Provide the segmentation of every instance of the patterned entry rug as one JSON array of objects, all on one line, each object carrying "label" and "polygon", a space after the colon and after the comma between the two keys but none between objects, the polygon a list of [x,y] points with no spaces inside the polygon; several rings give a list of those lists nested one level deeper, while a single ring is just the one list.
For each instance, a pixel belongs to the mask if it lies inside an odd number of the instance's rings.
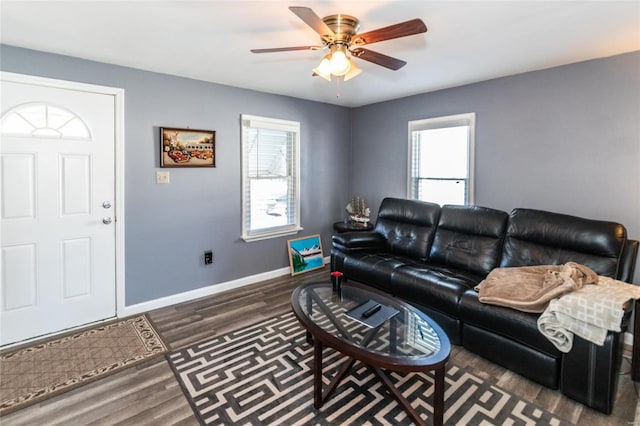
[{"label": "patterned entry rug", "polygon": [[[409,425],[411,421],[368,367],[357,363],[330,399],[317,411],[313,406],[313,347],[305,341],[305,331],[290,312],[254,325],[165,355],[181,385],[185,394],[201,424],[302,425]],[[447,366],[444,421],[446,425],[562,425],[567,424],[548,412],[520,399],[458,367],[450,361]],[[428,374],[392,374],[391,379],[428,423],[432,424],[433,375]],[[325,387],[343,360],[343,356],[330,349],[323,354]]]},{"label": "patterned entry rug", "polygon": [[114,373],[167,351],[167,347],[147,316],[141,315],[104,324],[90,329],[78,331],[43,342],[39,342],[32,345],[0,353],[0,415],[4,415],[58,394]]}]

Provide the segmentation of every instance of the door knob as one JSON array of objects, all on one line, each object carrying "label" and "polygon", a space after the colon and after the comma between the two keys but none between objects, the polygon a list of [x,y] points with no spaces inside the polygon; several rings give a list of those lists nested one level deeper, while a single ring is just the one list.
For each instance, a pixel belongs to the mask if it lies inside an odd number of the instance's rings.
[{"label": "door knob", "polygon": [[110,217],[103,217],[102,222],[105,224],[110,224],[112,222],[112,218]]},{"label": "door knob", "polygon": [[109,209],[112,205],[110,201],[104,201],[102,205],[104,209]]}]

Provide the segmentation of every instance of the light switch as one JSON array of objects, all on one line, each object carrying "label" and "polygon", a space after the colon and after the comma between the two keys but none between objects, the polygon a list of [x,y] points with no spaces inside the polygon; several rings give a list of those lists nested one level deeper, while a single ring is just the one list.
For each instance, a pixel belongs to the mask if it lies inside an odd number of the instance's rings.
[{"label": "light switch", "polygon": [[156,184],[169,184],[170,182],[170,175],[168,171],[157,171],[156,174]]}]

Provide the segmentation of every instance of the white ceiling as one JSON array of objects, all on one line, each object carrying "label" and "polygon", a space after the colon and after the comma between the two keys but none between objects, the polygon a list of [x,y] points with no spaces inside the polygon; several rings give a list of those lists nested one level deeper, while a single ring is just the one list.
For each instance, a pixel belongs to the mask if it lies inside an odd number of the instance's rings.
[{"label": "white ceiling", "polygon": [[[0,5],[0,42],[6,44],[262,91],[348,106],[357,106],[509,75],[633,51],[640,50],[640,1],[341,1],[100,1],[2,1]],[[428,33],[372,44],[367,48],[407,61],[408,65],[397,72],[357,59],[363,72],[353,80],[337,83],[310,76],[324,54],[320,51],[295,51],[253,55],[249,49],[319,44],[319,36],[288,9],[290,5],[311,7],[320,17],[338,13],[354,15],[361,20],[360,33],[419,17],[427,24]]]}]

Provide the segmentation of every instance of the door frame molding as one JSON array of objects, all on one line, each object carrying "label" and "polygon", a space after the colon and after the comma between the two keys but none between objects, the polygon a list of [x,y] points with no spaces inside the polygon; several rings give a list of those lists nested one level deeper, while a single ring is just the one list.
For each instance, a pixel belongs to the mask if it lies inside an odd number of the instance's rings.
[{"label": "door frame molding", "polygon": [[115,267],[116,317],[121,317],[125,309],[125,202],[125,175],[124,163],[125,157],[124,152],[125,148],[124,121],[124,101],[125,89],[91,84],[22,74],[0,71],[0,80],[8,82],[36,85],[54,88],[74,90],[114,96],[114,124],[115,150],[114,154],[115,168],[115,222]]}]

